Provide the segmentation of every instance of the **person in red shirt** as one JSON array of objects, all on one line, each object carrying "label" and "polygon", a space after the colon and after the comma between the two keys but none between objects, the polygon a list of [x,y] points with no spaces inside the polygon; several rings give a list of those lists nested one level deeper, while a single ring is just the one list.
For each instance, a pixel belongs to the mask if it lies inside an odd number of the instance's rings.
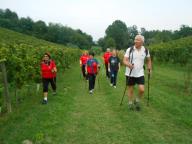
[{"label": "person in red shirt", "polygon": [[87,80],[88,80],[88,75],[87,77],[85,67],[88,60],[90,58],[88,53],[86,50],[80,58],[80,65],[83,77]]},{"label": "person in red shirt", "polygon": [[110,72],[108,71],[108,67],[109,59],[112,55],[112,54],[109,48],[106,49],[108,50],[104,53],[103,58],[105,65],[106,73],[106,77],[109,78],[110,78]]},{"label": "person in red shirt", "polygon": [[90,59],[87,61],[86,66],[86,73],[88,74],[89,86],[89,93],[92,94],[94,89],[96,77],[97,73],[98,74],[100,67],[100,66],[97,59],[94,58],[94,54],[95,53],[91,52],[88,54],[90,55]]},{"label": "person in red shirt", "polygon": [[53,90],[53,94],[56,94],[56,74],[57,70],[55,62],[51,59],[51,57],[49,53],[45,53],[41,63],[41,73],[43,85],[43,92],[44,98],[42,104],[47,104],[48,88],[50,82]]}]

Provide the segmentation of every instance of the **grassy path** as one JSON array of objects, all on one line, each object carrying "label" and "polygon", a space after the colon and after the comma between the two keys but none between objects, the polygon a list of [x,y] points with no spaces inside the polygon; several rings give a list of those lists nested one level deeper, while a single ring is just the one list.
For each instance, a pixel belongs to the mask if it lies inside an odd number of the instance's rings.
[{"label": "grassy path", "polygon": [[119,106],[120,101],[124,87],[125,80],[124,75],[124,69],[119,73],[117,89],[111,88],[104,75],[104,69],[102,69],[99,76],[100,84],[100,89],[97,82],[94,95],[90,96],[86,87],[88,86],[80,77],[78,63],[74,67],[68,70],[63,74],[58,76],[58,92],[57,96],[49,95],[49,101],[48,105],[42,105],[39,103],[40,97],[31,95],[10,115],[7,115],[0,118],[0,144],[19,144],[26,139],[33,141],[33,143],[42,144],[142,144],[179,144],[183,143],[188,144],[192,144],[192,97],[183,95],[183,92],[178,89],[184,86],[180,83],[183,74],[182,71],[178,71],[174,68],[162,66],[156,67],[153,73],[153,77],[151,83],[151,99],[149,108],[146,105],[146,98],[142,101],[143,108],[141,112],[132,112],[127,109],[127,98],[125,98],[123,106]]}]

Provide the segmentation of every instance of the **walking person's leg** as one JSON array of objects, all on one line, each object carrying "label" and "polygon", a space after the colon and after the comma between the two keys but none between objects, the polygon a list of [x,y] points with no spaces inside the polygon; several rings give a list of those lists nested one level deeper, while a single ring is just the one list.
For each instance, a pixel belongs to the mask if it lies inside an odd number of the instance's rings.
[{"label": "walking person's leg", "polygon": [[144,94],[144,89],[145,91],[144,84],[144,76],[141,76],[143,77],[139,77],[137,80],[138,86],[138,96],[136,98],[136,102],[135,100],[136,104],[135,102],[136,106],[136,110],[140,110],[140,102]]},{"label": "walking person's leg", "polygon": [[51,86],[53,90],[53,95],[56,95],[56,77],[50,79]]},{"label": "walking person's leg", "polygon": [[86,66],[84,64],[84,71],[85,79],[88,81],[89,78],[87,73],[86,72]]},{"label": "walking person's leg", "polygon": [[138,85],[139,91],[138,98],[141,99],[143,97],[144,93],[144,85]]},{"label": "walking person's leg", "polygon": [[106,77],[109,78],[110,78],[110,72],[108,70],[108,64],[106,62],[105,66],[106,72]]},{"label": "walking person's leg", "polygon": [[43,87],[43,98],[44,96],[42,104],[47,104],[48,97],[47,99],[48,95],[48,90],[49,80],[44,78],[42,79]]},{"label": "walking person's leg", "polygon": [[82,73],[84,78],[86,78],[86,76],[85,65],[82,65]]},{"label": "walking person's leg", "polygon": [[89,91],[91,95],[93,92],[93,75],[91,74],[89,74]]},{"label": "walking person's leg", "polygon": [[134,86],[130,85],[129,87],[128,85],[128,106],[130,110],[133,110],[133,106],[134,94],[134,90],[133,92]]},{"label": "walking person's leg", "polygon": [[93,90],[94,90],[96,78],[96,75],[94,73],[93,78]]},{"label": "walking person's leg", "polygon": [[128,88],[128,108],[131,110],[135,109],[134,108],[133,104],[134,98],[134,89],[135,81],[133,77],[126,77]]},{"label": "walking person's leg", "polygon": [[114,71],[114,80],[113,84],[114,88],[116,88],[117,76],[118,71]]},{"label": "walking person's leg", "polygon": [[108,76],[108,65],[105,63],[106,76],[107,78]]},{"label": "walking person's leg", "polygon": [[110,76],[110,82],[111,84],[109,85],[113,86],[114,79],[113,78],[113,71],[111,69]]},{"label": "walking person's leg", "polygon": [[89,87],[89,92],[91,89],[91,75],[89,73],[88,75]]}]

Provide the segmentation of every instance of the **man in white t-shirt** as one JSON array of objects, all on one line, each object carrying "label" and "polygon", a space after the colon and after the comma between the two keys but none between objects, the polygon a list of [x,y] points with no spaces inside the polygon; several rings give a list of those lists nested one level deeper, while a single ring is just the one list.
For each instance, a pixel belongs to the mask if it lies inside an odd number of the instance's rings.
[{"label": "man in white t-shirt", "polygon": [[[147,59],[147,68],[149,73],[151,73],[151,60],[150,55],[148,49],[147,49],[143,46],[144,42],[144,36],[140,35],[137,35],[135,38],[134,43],[136,44],[132,47],[128,48],[124,56],[123,64],[124,63],[126,67],[126,73],[125,71],[126,79],[126,83],[128,87],[128,101],[129,99],[128,106],[130,110],[132,110],[134,109],[134,105],[135,103],[135,107],[139,112],[140,108],[140,100],[144,93],[144,61],[146,57]],[[138,85],[139,93],[138,91],[138,96],[134,101],[134,95],[133,97],[134,91],[134,85],[136,84]]]}]

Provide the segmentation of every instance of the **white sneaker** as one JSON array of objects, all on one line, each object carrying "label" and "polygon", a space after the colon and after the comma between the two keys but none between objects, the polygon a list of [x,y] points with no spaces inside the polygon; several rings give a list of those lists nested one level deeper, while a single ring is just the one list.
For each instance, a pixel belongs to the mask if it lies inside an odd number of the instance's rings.
[{"label": "white sneaker", "polygon": [[114,84],[110,84],[111,88],[113,85]]},{"label": "white sneaker", "polygon": [[93,94],[93,90],[90,90],[89,93],[92,94]]},{"label": "white sneaker", "polygon": [[116,88],[116,86],[113,87]]}]

